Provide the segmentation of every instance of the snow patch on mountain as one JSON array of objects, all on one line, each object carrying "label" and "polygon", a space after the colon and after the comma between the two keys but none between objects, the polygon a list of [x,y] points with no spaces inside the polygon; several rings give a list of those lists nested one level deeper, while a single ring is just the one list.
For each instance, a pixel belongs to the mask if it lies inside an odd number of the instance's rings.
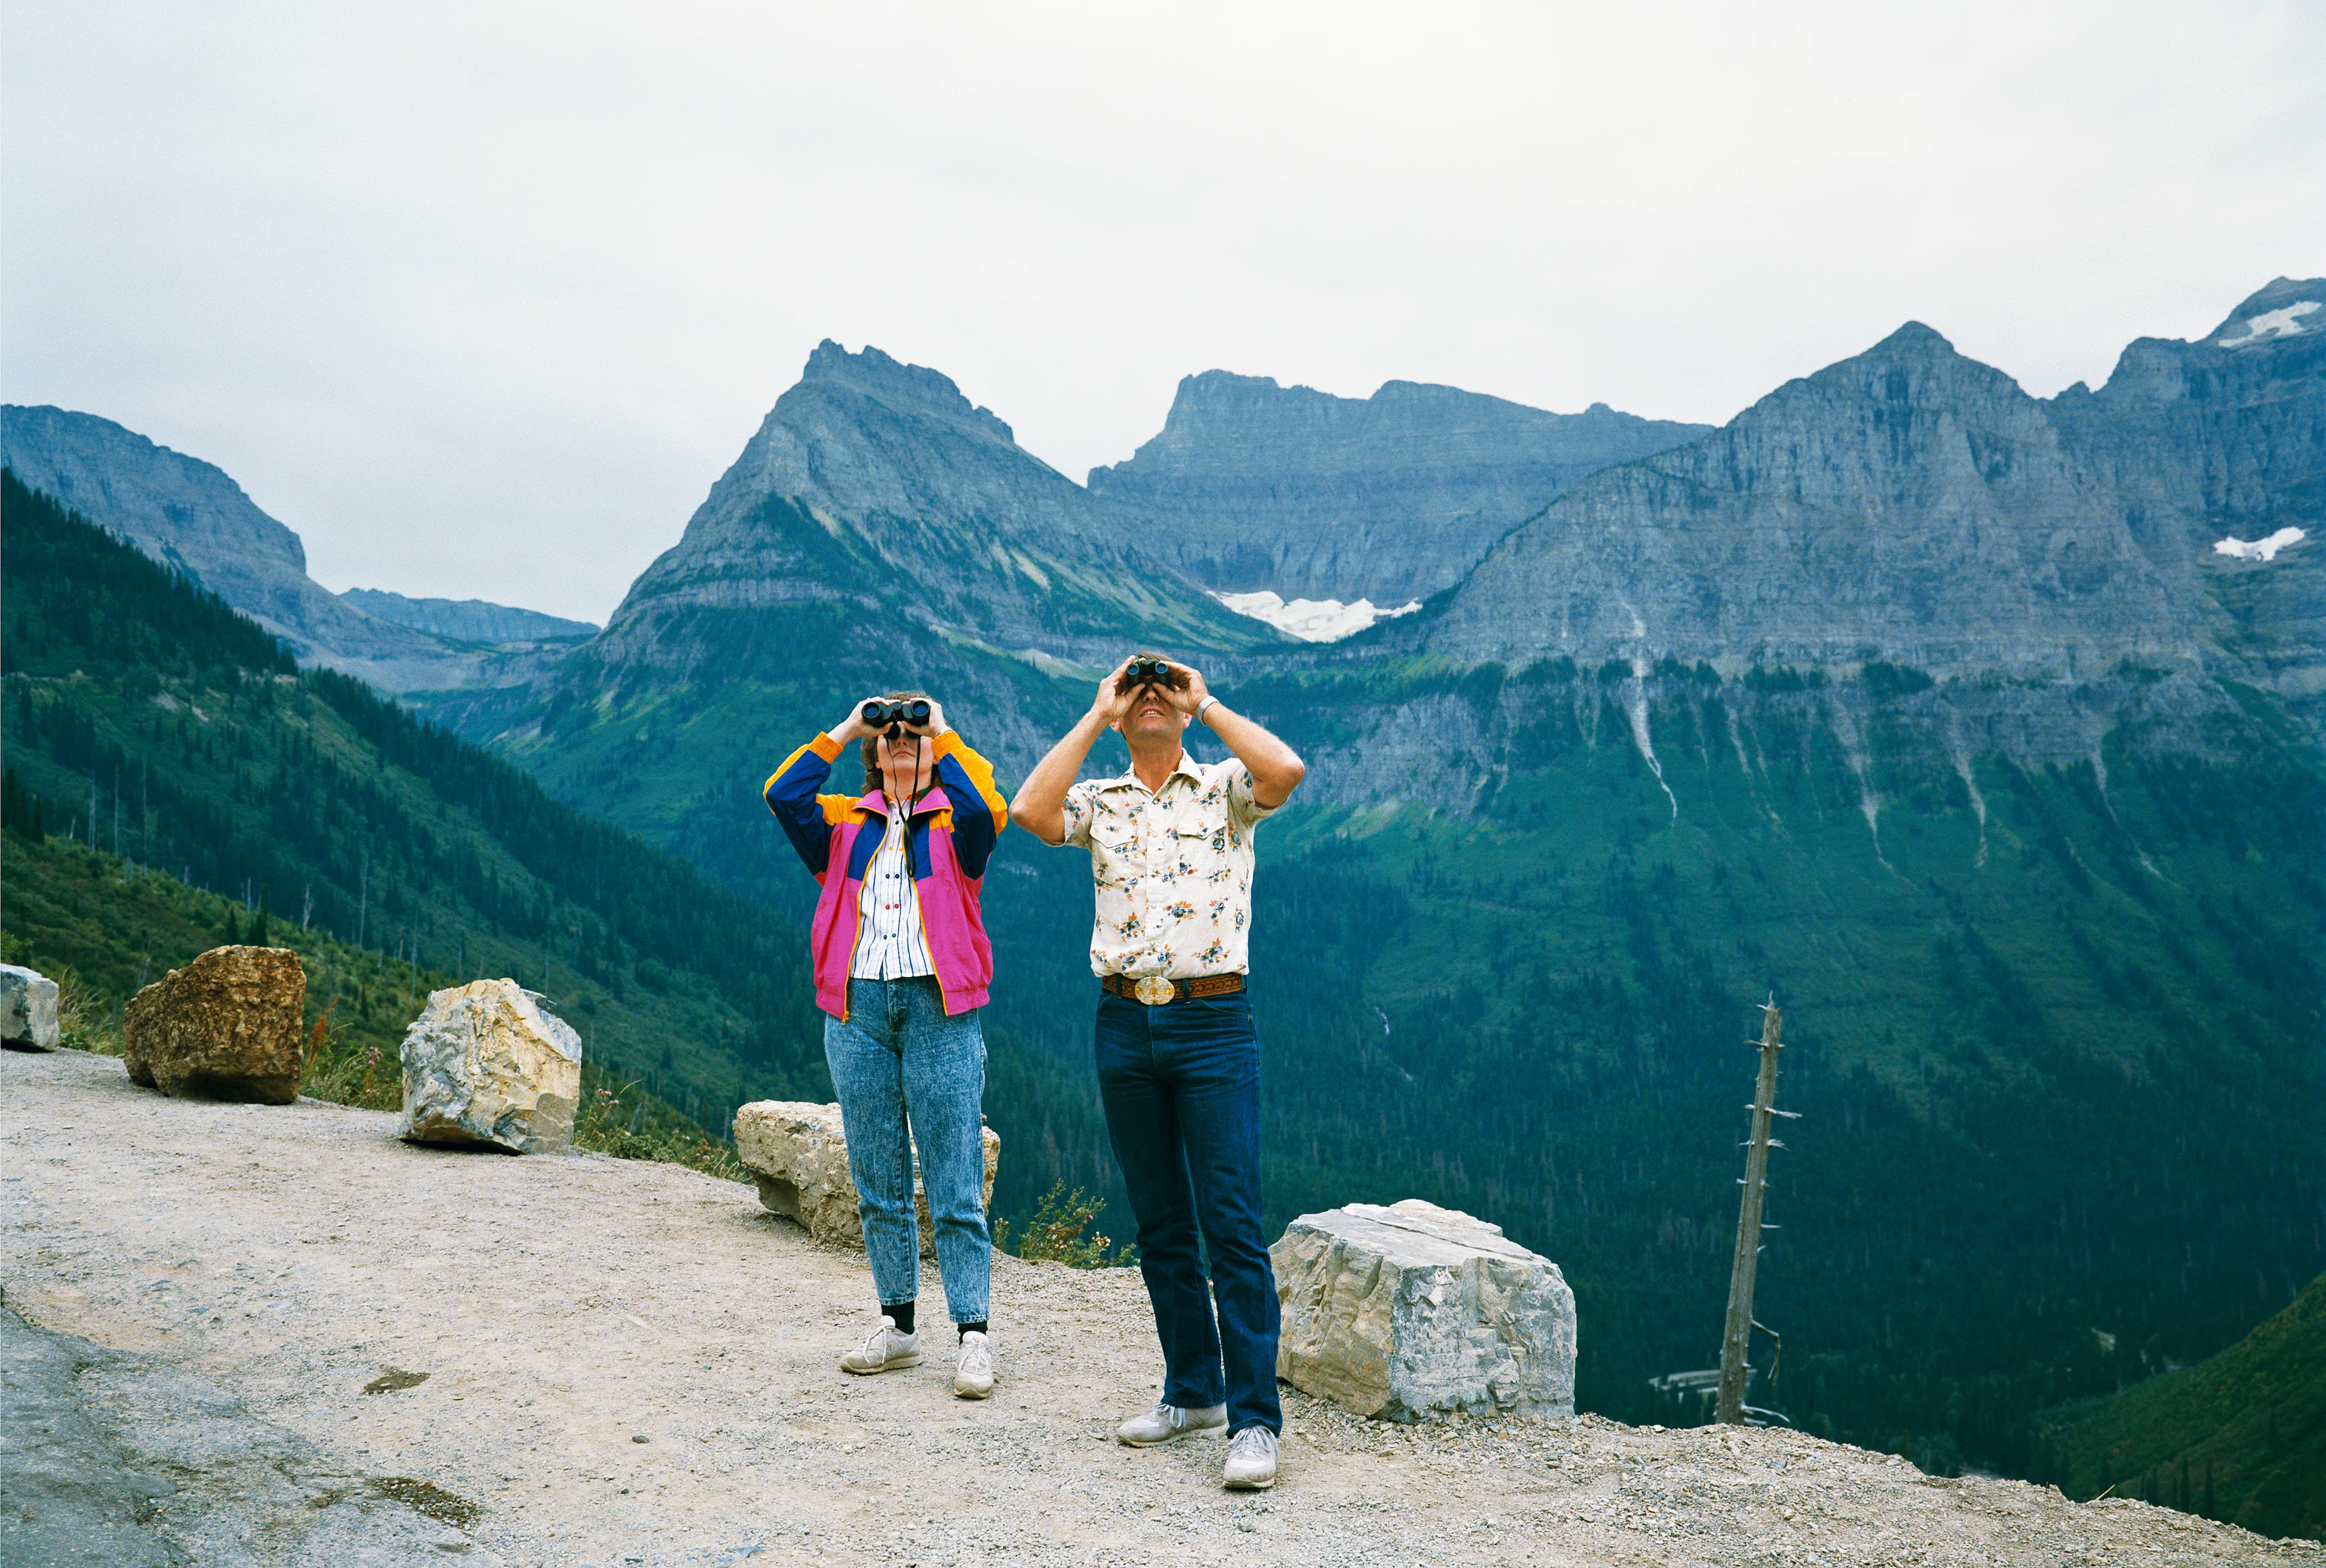
[{"label": "snow patch on mountain", "polygon": [[1351,604],[1334,599],[1295,598],[1288,601],[1270,589],[1247,593],[1214,593],[1214,597],[1232,611],[1263,621],[1300,640],[1314,642],[1337,641],[1367,628],[1377,621],[1415,612],[1421,607],[1419,598],[1395,608],[1376,607],[1369,598],[1362,598]]},{"label": "snow patch on mountain", "polygon": [[2235,559],[2270,561],[2279,551],[2301,542],[2307,536],[2305,531],[2297,527],[2285,527],[2265,538],[2255,541],[2247,541],[2227,536],[2214,543],[2213,548],[2216,553]]},{"label": "snow patch on mountain", "polygon": [[2298,319],[2321,309],[2318,301],[2301,301],[2285,307],[2255,315],[2243,323],[2247,329],[2244,336],[2233,339],[2225,334],[2218,341],[2224,348],[2246,347],[2272,338],[2298,336],[2304,330]]}]

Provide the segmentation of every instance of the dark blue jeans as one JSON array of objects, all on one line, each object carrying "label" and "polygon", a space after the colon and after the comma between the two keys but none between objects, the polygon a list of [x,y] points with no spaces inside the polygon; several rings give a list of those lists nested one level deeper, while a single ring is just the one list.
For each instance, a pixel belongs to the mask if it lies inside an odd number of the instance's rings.
[{"label": "dark blue jeans", "polygon": [[1248,999],[1243,994],[1149,1006],[1102,993],[1096,1019],[1096,1066],[1112,1146],[1133,1208],[1141,1266],[1167,1365],[1163,1400],[1184,1408],[1225,1404],[1230,1432],[1258,1424],[1280,1433],[1281,1418],[1275,1381],[1280,1310],[1261,1223],[1259,1050]]}]

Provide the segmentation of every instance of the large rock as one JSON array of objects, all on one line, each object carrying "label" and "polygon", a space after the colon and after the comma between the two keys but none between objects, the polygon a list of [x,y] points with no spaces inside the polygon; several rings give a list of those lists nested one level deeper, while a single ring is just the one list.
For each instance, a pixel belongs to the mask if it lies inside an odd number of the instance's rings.
[{"label": "large rock", "polygon": [[[818,1241],[859,1248],[863,1244],[858,1192],[850,1175],[841,1109],[837,1104],[761,1101],[739,1108],[732,1134],[740,1160],[754,1175],[765,1208],[801,1222]],[[982,1201],[989,1209],[998,1166],[1000,1138],[991,1127],[982,1128],[983,1172]],[[916,1159],[914,1188],[922,1253],[935,1256],[933,1225]]]},{"label": "large rock", "polygon": [[59,1041],[58,1003],[60,991],[55,982],[30,969],[13,965],[0,965],[0,1044],[9,1048],[28,1051],[55,1050]]},{"label": "large rock", "polygon": [[1416,1199],[1386,1207],[1359,1204],[1298,1218],[1270,1249],[1283,1313],[1277,1375],[1302,1389],[1367,1415],[1405,1422],[1444,1419],[1450,1412],[1572,1416],[1577,1340],[1573,1294],[1556,1265],[1505,1239],[1497,1226]]},{"label": "large rock", "polygon": [[397,1135],[408,1141],[500,1148],[517,1153],[545,1152],[569,1143],[581,1089],[582,1041],[571,1027],[538,1006],[539,996],[504,978],[431,992],[425,1012],[408,1027],[401,1049],[405,1107]]},{"label": "large rock", "polygon": [[287,1104],[296,1098],[303,1063],[302,1014],[305,983],[298,955],[286,949],[229,945],[211,950],[139,991],[125,1009],[123,1025],[125,1065],[132,1081],[176,1097]]}]

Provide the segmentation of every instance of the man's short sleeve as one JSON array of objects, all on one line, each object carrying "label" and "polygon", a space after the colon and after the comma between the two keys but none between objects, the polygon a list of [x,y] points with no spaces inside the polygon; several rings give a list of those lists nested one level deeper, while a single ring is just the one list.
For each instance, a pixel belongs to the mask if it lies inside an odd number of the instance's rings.
[{"label": "man's short sleeve", "polygon": [[1232,820],[1240,826],[1249,827],[1271,815],[1278,808],[1260,805],[1254,794],[1254,782],[1249,770],[1239,759],[1230,763],[1227,782],[1227,799]]},{"label": "man's short sleeve", "polygon": [[1090,845],[1090,825],[1094,813],[1095,785],[1087,782],[1073,784],[1067,793],[1062,810],[1065,830],[1061,845],[1088,849]]}]

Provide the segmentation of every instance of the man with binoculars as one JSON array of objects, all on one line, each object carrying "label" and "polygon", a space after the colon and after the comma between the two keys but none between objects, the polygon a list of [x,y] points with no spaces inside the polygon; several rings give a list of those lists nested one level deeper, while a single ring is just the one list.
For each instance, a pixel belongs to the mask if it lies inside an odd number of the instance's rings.
[{"label": "man with binoculars", "polygon": [[[960,1332],[954,1393],[983,1399],[995,1383],[989,1334],[991,1245],[983,1203],[982,1096],[986,1056],[980,1021],[993,969],[980,903],[982,876],[1008,813],[988,763],[960,740],[935,701],[919,691],[897,691],[859,702],[842,724],[794,752],[764,786],[766,803],[822,889],[809,938],[817,1004],[827,1015],[823,1048],[837,1096],[880,1314],[878,1327],[840,1359],[844,1370],[863,1375],[913,1367],[922,1360],[915,1320],[920,1255],[913,1190],[913,1149],[917,1145],[948,1311]],[[863,793],[819,793],[841,750],[861,741]]]},{"label": "man with binoculars", "polygon": [[[1281,1419],[1275,1378],[1279,1310],[1261,1217],[1259,1048],[1246,993],[1253,830],[1302,781],[1304,763],[1284,742],[1218,700],[1193,668],[1144,653],[1124,662],[1101,682],[1093,707],[1030,774],[1010,808],[1011,818],[1049,845],[1073,844],[1091,853],[1096,895],[1091,962],[1100,979],[1094,1053],[1110,1135],[1136,1217],[1140,1261],[1168,1368],[1158,1404],[1118,1426],[1118,1441],[1139,1447],[1166,1443],[1191,1432],[1225,1427],[1231,1434],[1223,1482],[1231,1489],[1261,1489],[1275,1483]],[[1091,746],[1110,727],[1124,735],[1132,765],[1118,778],[1075,783]],[[1200,719],[1233,753],[1229,760],[1201,765],[1186,758],[1182,735]]]}]

